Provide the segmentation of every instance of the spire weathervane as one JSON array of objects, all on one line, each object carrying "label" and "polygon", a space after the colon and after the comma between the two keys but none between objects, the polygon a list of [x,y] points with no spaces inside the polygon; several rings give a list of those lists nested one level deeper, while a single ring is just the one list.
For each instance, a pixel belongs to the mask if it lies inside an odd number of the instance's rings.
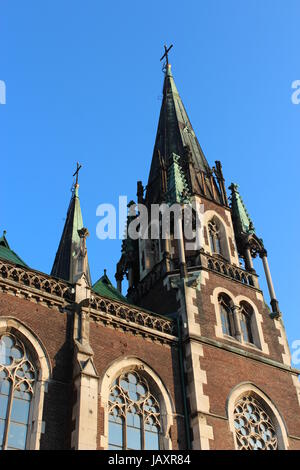
[{"label": "spire weathervane", "polygon": [[75,184],[77,187],[78,183],[78,177],[79,171],[82,167],[83,166],[78,163],[80,162],[77,162],[77,168],[74,174],[73,173],[73,177],[76,176],[76,180]]},{"label": "spire weathervane", "polygon": [[165,51],[163,55],[160,59],[161,62],[164,58],[166,59],[165,61],[165,65],[166,69],[169,63],[168,58],[168,54],[171,49],[173,46],[173,44],[171,44],[169,48],[165,45],[164,46]]}]

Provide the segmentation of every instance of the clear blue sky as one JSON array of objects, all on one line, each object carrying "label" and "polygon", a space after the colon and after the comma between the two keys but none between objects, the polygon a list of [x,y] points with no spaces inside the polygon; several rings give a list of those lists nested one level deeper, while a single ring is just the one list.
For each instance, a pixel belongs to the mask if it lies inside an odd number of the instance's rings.
[{"label": "clear blue sky", "polygon": [[[96,237],[96,206],[102,202],[116,203],[119,194],[135,199],[136,181],[141,178],[146,185],[160,106],[163,77],[159,60],[165,42],[175,44],[170,58],[176,83],[200,142],[210,163],[221,159],[227,183],[237,182],[259,236],[263,238],[269,253],[269,260],[276,291],[285,320],[289,341],[300,339],[299,284],[299,203],[300,107],[291,103],[291,83],[300,77],[299,47],[300,41],[300,0],[242,0],[146,1],[54,0],[50,2],[2,0],[1,5],[0,28],[0,79],[5,81],[7,89],[7,105],[0,105],[1,197],[0,230],[6,229],[11,247],[33,268],[49,273],[55,256],[71,194],[72,174],[78,160],[83,166],[80,177],[80,196],[85,226],[89,228],[88,252],[93,281],[99,277],[106,267],[112,280],[120,253],[120,241],[99,241]],[[267,300],[268,293],[262,281]]]}]

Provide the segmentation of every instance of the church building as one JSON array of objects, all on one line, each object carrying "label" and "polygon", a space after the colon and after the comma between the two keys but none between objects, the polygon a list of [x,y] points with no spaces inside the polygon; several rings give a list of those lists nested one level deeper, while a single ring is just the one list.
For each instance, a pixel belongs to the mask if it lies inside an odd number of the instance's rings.
[{"label": "church building", "polygon": [[[148,207],[150,228],[152,204],[168,206],[193,207],[193,217],[201,219],[199,243],[191,246],[182,230],[183,219],[172,218],[170,236],[164,239],[159,221],[158,237],[133,239],[125,236],[116,270],[116,288],[105,273],[95,282],[91,279],[87,247],[88,229],[84,226],[79,197],[78,169],[61,238],[50,274],[39,272],[26,264],[15,251],[22,247],[10,247],[5,231],[0,239],[0,449],[148,450],[300,450],[300,392],[299,371],[293,368],[283,320],[268,264],[267,248],[256,231],[244,204],[237,184],[225,184],[220,160],[210,167],[197,139],[174,80],[166,48],[162,103],[148,181],[145,187],[140,180],[137,184],[137,203]],[[268,287],[267,297],[262,292],[253,263],[255,256],[261,259]],[[128,279],[128,291],[122,294],[122,279]],[[138,215],[128,214],[128,226]],[[179,237],[175,237],[175,227],[179,230]]]}]

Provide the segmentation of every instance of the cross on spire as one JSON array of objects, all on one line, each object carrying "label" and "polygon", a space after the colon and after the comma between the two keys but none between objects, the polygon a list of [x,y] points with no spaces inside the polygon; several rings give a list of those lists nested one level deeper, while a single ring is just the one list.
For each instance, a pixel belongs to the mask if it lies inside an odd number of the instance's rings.
[{"label": "cross on spire", "polygon": [[82,167],[83,166],[78,163],[80,162],[77,162],[77,168],[74,174],[73,173],[73,177],[76,176],[75,186],[76,185],[78,185],[78,177],[79,171]]},{"label": "cross on spire", "polygon": [[168,54],[170,50],[173,46],[173,44],[171,44],[169,48],[165,45],[164,46],[165,51],[163,55],[160,59],[161,62],[164,58],[166,58],[166,67],[167,67],[169,63],[168,58]]}]

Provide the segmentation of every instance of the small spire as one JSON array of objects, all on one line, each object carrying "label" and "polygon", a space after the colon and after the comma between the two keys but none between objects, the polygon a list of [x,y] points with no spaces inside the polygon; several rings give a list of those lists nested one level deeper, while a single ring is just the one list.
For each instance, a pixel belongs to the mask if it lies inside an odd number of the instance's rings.
[{"label": "small spire", "polygon": [[247,210],[240,194],[238,190],[238,185],[233,183],[229,187],[231,193],[230,200],[230,204],[232,212],[232,216],[235,229],[238,234],[243,233],[255,233],[254,225],[250,218],[249,214]]},{"label": "small spire", "polygon": [[65,280],[71,283],[75,283],[77,281],[79,272],[85,272],[89,284],[91,284],[90,274],[86,250],[86,239],[88,236],[88,230],[84,227],[83,222],[78,191],[79,186],[78,181],[78,175],[81,165],[77,162],[77,169],[73,175],[76,179],[73,187],[73,191],[67,214],[66,220],[61,238],[52,269],[51,275]]}]

